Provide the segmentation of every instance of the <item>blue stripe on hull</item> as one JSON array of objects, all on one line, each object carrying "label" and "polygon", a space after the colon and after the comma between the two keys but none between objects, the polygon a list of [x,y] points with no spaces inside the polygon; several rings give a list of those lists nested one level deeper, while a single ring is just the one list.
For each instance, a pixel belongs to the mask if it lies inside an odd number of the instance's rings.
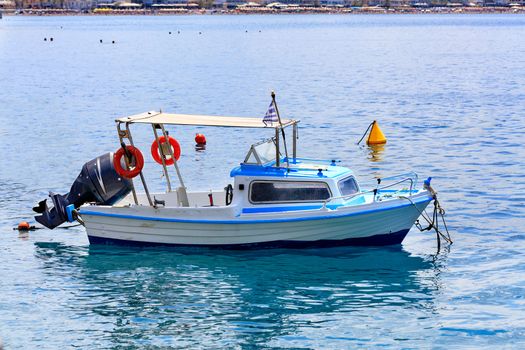
[{"label": "blue stripe on hull", "polygon": [[421,204],[425,203],[425,208],[432,199],[433,198],[423,198],[417,201],[385,207],[365,210],[357,212],[346,213],[335,215],[312,216],[308,217],[281,218],[277,219],[269,219],[263,220],[259,219],[255,220],[205,220],[183,219],[159,217],[153,217],[134,215],[122,214],[103,212],[99,212],[82,209],[80,211],[80,215],[90,215],[95,216],[148,221],[171,222],[185,223],[216,224],[233,224],[238,225],[242,224],[269,223],[308,221],[330,219],[349,217],[381,212],[403,208],[411,206],[415,204]]},{"label": "blue stripe on hull", "polygon": [[298,241],[277,241],[242,244],[214,245],[173,244],[159,243],[123,240],[108,238],[88,236],[90,244],[109,244],[133,246],[163,246],[186,247],[197,247],[223,249],[249,249],[272,248],[318,248],[344,246],[380,246],[401,244],[409,230],[408,229],[388,234],[375,235],[370,237],[354,238],[339,240]]}]

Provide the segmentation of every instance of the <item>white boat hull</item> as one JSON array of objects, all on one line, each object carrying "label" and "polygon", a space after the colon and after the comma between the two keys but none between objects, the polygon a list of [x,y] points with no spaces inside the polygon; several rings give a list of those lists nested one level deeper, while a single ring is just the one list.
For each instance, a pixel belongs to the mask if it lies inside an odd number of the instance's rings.
[{"label": "white boat hull", "polygon": [[324,209],[248,214],[237,213],[234,208],[228,208],[227,217],[221,216],[219,209],[204,217],[205,208],[164,208],[156,209],[148,206],[130,207],[87,206],[80,210],[91,243],[115,243],[139,245],[172,245],[228,247],[293,246],[382,245],[400,244],[420,214],[432,199],[428,192],[411,197],[412,202],[402,198],[358,206],[341,207],[334,210]]}]

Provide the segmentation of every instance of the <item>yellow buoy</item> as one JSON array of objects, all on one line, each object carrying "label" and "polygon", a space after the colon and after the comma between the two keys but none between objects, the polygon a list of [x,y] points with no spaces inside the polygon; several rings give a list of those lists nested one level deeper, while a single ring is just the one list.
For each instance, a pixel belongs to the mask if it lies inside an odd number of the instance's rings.
[{"label": "yellow buoy", "polygon": [[388,141],[387,140],[385,136],[381,130],[377,122],[377,121],[374,120],[367,140],[367,144],[370,145],[384,144]]}]

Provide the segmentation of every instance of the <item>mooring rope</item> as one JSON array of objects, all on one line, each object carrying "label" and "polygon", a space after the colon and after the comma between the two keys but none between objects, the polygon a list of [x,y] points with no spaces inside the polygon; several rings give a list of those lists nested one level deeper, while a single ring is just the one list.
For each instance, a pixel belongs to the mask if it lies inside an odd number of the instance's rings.
[{"label": "mooring rope", "polygon": [[[447,243],[452,244],[453,242],[450,235],[446,222],[445,217],[446,212],[441,206],[437,198],[437,194],[429,185],[429,189],[433,196],[434,204],[434,208],[431,220],[430,217],[427,213],[420,210],[416,205],[409,197],[403,196],[399,196],[399,198],[407,199],[427,222],[429,226],[425,228],[422,227],[418,220],[416,220],[415,225],[421,232],[435,229],[438,246],[438,251],[440,250],[441,242],[442,237]],[[445,229],[446,235],[439,229],[439,217],[440,215]]]},{"label": "mooring rope", "polygon": [[372,124],[371,122],[361,138],[358,142],[357,145],[359,145],[366,135],[374,123],[373,121]]}]

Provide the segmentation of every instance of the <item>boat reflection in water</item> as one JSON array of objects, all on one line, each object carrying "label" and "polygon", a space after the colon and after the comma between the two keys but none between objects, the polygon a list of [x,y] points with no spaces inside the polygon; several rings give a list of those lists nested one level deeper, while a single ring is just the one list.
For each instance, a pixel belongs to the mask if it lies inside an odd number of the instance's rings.
[{"label": "boat reflection in water", "polygon": [[[293,336],[322,337],[337,334],[366,337],[366,319],[375,317],[375,323],[394,310],[418,322],[434,312],[434,299],[439,290],[440,264],[427,257],[414,256],[398,247],[361,249],[349,247],[312,250],[291,250],[279,249],[262,251],[182,250],[178,249],[109,247],[105,246],[73,247],[60,244],[38,243],[35,254],[43,261],[43,272],[51,277],[57,273],[70,276],[71,286],[60,301],[73,315],[89,322],[92,336],[102,336],[108,344],[159,344],[175,346],[189,346],[196,341],[206,347],[226,347],[241,344],[270,344],[281,346]],[[403,334],[403,325],[397,325],[398,333]],[[316,335],[307,335],[314,328]],[[384,324],[386,330],[393,324]]]}]

